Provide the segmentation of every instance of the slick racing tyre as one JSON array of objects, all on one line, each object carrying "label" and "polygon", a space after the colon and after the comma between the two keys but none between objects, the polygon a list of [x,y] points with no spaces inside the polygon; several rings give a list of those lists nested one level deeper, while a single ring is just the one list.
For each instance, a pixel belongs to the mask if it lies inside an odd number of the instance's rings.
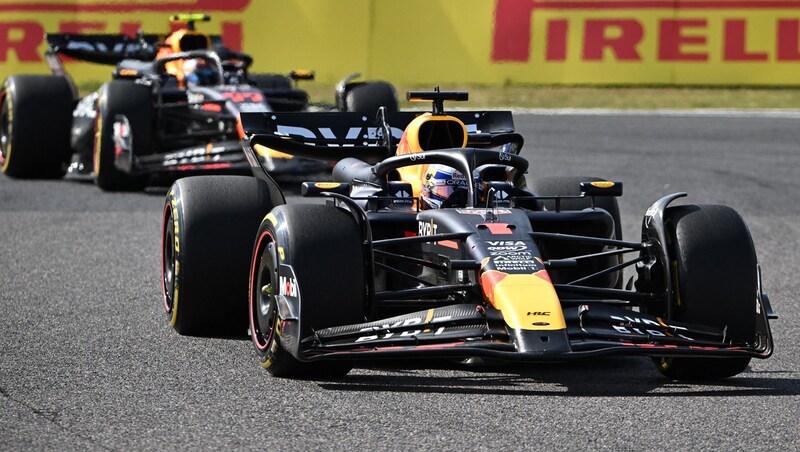
[{"label": "slick racing tyre", "polygon": [[64,176],[71,152],[70,147],[70,133],[72,121],[73,93],[70,83],[66,77],[39,75],[18,75],[7,78],[0,92],[0,169],[9,176],[19,178],[59,178]]},{"label": "slick racing tyre", "polygon": [[[741,217],[732,208],[716,205],[687,205],[668,208],[665,213],[665,223],[668,237],[673,284],[677,287],[672,320],[726,329],[726,338],[750,342],[754,341],[756,324],[757,272],[757,260],[750,233]],[[667,357],[655,360],[658,368],[668,378],[678,380],[711,380],[729,377],[744,371],[750,361],[750,357],[714,358]]]},{"label": "slick racing tyre", "polygon": [[248,81],[262,91],[273,111],[287,111],[291,112],[296,111],[304,111],[308,106],[309,100],[308,93],[302,90],[294,88],[290,78],[281,74],[257,73],[248,75]]},{"label": "slick racing tyre", "polygon": [[345,102],[345,111],[358,112],[363,113],[372,119],[376,116],[378,109],[382,106],[386,107],[387,112],[393,112],[398,111],[398,103],[395,89],[390,83],[382,81],[371,81],[354,84],[347,89],[344,100]]},{"label": "slick racing tyre", "polygon": [[147,180],[145,176],[127,174],[116,167],[115,162],[114,124],[118,116],[123,116],[128,120],[133,156],[140,156],[150,154],[153,130],[153,111],[150,87],[127,80],[115,80],[103,85],[100,90],[97,102],[97,115],[95,127],[94,158],[94,176],[96,185],[104,191],[132,191],[141,190],[145,187]]},{"label": "slick racing tyre", "polygon": [[248,80],[250,83],[263,90],[278,90],[280,91],[292,89],[292,83],[290,78],[281,74],[259,73],[248,74]]},{"label": "slick racing tyre", "polygon": [[[600,181],[605,179],[594,177],[553,176],[533,179],[533,183],[530,188],[536,195],[545,196],[556,195],[573,196],[580,195],[580,182]],[[614,238],[618,240],[622,240],[622,228],[619,209],[617,199],[613,197],[597,197],[595,200],[595,207],[601,208],[607,211],[611,216],[615,222],[614,229]],[[565,200],[561,201],[561,206],[562,210],[582,210],[591,207],[592,203],[591,198]],[[541,205],[549,210],[555,210],[555,202],[550,199],[545,201],[541,201]]]},{"label": "slick racing tyre", "polygon": [[[360,230],[350,212],[337,207],[326,205],[297,204],[277,206],[264,220],[259,229],[253,252],[250,279],[249,310],[251,336],[261,363],[272,375],[279,377],[304,377],[333,378],[345,375],[352,366],[349,362],[335,361],[301,362],[297,357],[300,341],[322,328],[363,322],[366,292],[363,248]],[[294,318],[286,318],[290,310]]]},{"label": "slick racing tyre", "polygon": [[267,185],[254,177],[214,175],[184,178],[176,181],[168,192],[164,209],[162,229],[162,281],[164,305],[169,323],[178,333],[183,335],[220,336],[244,335],[247,330],[247,299],[248,273],[253,240],[261,220],[272,206]]},{"label": "slick racing tyre", "polygon": [[[580,194],[580,183],[583,182],[604,180],[596,177],[554,176],[550,177],[532,178],[532,183],[529,187],[534,194],[541,196],[575,196]],[[610,257],[593,261],[593,265],[578,271],[566,270],[553,270],[553,274],[560,283],[589,274],[602,268],[613,266],[620,262],[620,257]],[[622,228],[619,208],[616,197],[595,197],[595,207],[607,210],[614,222],[612,239],[622,240]],[[568,245],[563,242],[558,242],[549,247],[545,247],[558,254],[550,254],[549,257],[564,258],[571,255],[586,254],[599,251],[588,249],[584,247]],[[590,281],[587,285],[622,288],[622,274],[611,274],[606,277],[596,278]],[[592,207],[591,198],[561,200],[561,211],[576,210],[583,210]],[[551,200],[539,201],[539,209],[555,210],[555,201]],[[551,231],[555,232],[566,232],[564,231]]]}]

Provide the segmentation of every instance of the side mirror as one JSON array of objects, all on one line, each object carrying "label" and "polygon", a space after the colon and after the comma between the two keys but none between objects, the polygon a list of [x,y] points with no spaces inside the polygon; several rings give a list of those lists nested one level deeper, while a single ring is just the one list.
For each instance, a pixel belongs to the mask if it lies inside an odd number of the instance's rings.
[{"label": "side mirror", "polygon": [[297,69],[299,70],[294,70],[289,73],[288,76],[290,79],[295,81],[302,80],[314,80],[315,76],[314,72],[310,70],[301,70]]},{"label": "side mirror", "polygon": [[580,187],[581,193],[587,196],[608,196],[617,197],[622,196],[623,188],[623,182],[601,181],[594,181],[592,182],[581,182]]}]

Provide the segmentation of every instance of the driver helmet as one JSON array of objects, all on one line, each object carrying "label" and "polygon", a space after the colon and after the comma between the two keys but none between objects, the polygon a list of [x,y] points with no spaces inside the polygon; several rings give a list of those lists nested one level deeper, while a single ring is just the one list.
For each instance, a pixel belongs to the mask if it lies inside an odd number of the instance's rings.
[{"label": "driver helmet", "polygon": [[203,59],[190,59],[185,61],[183,65],[184,79],[186,82],[194,85],[203,86],[215,85],[219,82],[218,75],[213,66]]},{"label": "driver helmet", "polygon": [[466,204],[466,199],[468,191],[468,181],[462,173],[454,168],[439,164],[431,164],[426,171],[421,192],[422,204],[421,208],[430,209],[436,209],[444,207],[449,207],[460,204]]}]

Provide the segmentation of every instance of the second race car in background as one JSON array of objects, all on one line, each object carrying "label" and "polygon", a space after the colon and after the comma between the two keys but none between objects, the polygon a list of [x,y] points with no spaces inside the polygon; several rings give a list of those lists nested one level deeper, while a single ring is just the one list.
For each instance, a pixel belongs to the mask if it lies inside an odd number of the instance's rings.
[{"label": "second race car in background", "polygon": [[[19,178],[58,178],[66,174],[91,179],[103,190],[140,190],[156,176],[169,180],[189,173],[206,172],[238,173],[250,171],[242,149],[244,136],[239,116],[243,112],[301,111],[309,108],[308,94],[296,88],[296,81],[314,78],[311,71],[293,71],[289,74],[250,74],[251,56],[225,48],[220,38],[195,31],[195,21],[209,21],[208,15],[175,15],[170,20],[186,24],[166,37],[140,33],[135,37],[119,34],[47,34],[49,48],[46,57],[54,75],[18,75],[7,77],[0,93],[0,167],[5,174]],[[396,94],[393,85],[382,81],[355,82],[356,74],[352,74],[336,85],[336,105],[328,106],[330,110],[355,111],[374,116],[379,106],[397,110]],[[96,63],[114,65],[112,79],[98,90],[78,100],[76,86],[63,68],[60,56]],[[276,173],[311,173],[329,169],[325,164],[262,148],[258,155],[265,167]]]}]

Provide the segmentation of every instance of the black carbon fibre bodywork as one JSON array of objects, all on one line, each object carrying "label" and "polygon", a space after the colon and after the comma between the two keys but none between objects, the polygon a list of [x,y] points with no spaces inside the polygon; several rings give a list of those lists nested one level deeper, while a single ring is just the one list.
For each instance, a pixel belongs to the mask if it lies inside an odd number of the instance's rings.
[{"label": "black carbon fibre bodywork", "polygon": [[[514,179],[486,180],[504,172],[494,171],[499,165],[524,174],[529,163],[503,146],[514,136],[513,122],[502,113],[459,112],[452,115],[465,121],[479,117],[487,120],[471,128],[467,147],[430,150],[415,154],[393,155],[401,135],[398,124],[410,122],[402,115],[384,115],[377,123],[348,114],[317,115],[245,114],[242,119],[251,146],[246,150],[257,177],[260,171],[252,148],[259,144],[294,154],[338,161],[332,185],[308,183],[303,194],[330,198],[329,202],[351,213],[361,230],[368,280],[364,322],[316,329],[310,334],[301,334],[303,281],[298,281],[299,298],[279,301],[283,347],[300,362],[406,357],[477,357],[507,361],[556,361],[620,354],[660,357],[770,357],[774,346],[768,320],[776,317],[762,288],[757,264],[751,270],[758,275],[758,289],[752,294],[755,332],[752,338],[731,336],[726,325],[716,326],[674,320],[673,306],[679,304],[664,210],[683,193],[672,194],[656,201],[643,217],[641,241],[625,241],[616,236],[618,218],[597,201],[622,195],[621,182],[584,182],[581,195],[541,195],[514,184]],[[411,195],[411,186],[397,176],[398,169],[421,164],[443,164],[473,176],[473,183],[463,189],[461,204],[439,209],[422,210],[418,199]],[[634,269],[635,277],[623,285],[623,270]],[[585,208],[560,208],[581,199]]]}]

